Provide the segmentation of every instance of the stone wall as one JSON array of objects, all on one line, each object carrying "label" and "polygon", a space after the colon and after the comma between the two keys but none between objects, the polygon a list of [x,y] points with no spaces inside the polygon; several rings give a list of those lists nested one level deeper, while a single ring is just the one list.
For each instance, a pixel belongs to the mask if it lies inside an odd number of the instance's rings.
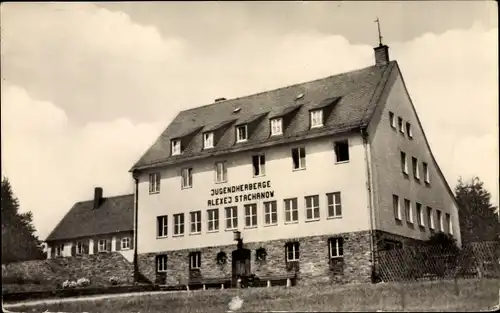
[{"label": "stone wall", "polygon": [[[332,283],[356,283],[369,282],[371,278],[371,265],[370,240],[368,232],[356,232],[331,235],[294,238],[264,242],[244,243],[244,248],[251,250],[251,272],[259,277],[266,276],[282,275],[295,270],[287,266],[285,251],[286,242],[299,242],[300,248],[300,260],[297,265],[298,269],[297,274],[299,284]],[[201,267],[199,271],[200,276],[204,278],[211,278],[230,277],[232,270],[232,251],[236,249],[236,244],[224,246],[210,247],[199,249],[189,249],[143,254],[139,255],[139,269],[142,275],[152,282],[161,284],[174,285],[186,283],[189,278],[189,252],[201,251]],[[329,237],[344,238],[344,257],[330,260],[328,242]],[[163,274],[156,272],[156,255],[167,255],[167,273]],[[222,265],[217,264],[217,254],[221,251],[225,251],[227,258],[227,263]],[[257,248],[264,248],[267,253],[266,260],[256,260],[256,252]]]}]

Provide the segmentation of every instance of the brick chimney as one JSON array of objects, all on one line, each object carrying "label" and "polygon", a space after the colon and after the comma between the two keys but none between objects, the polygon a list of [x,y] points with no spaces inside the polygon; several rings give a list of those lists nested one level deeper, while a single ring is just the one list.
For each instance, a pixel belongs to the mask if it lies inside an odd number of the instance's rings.
[{"label": "brick chimney", "polygon": [[374,48],[375,54],[375,63],[377,66],[381,66],[385,65],[390,61],[389,58],[389,54],[388,49],[390,48],[386,45],[378,45],[380,46]]},{"label": "brick chimney", "polygon": [[100,205],[102,203],[103,193],[103,189],[100,187],[96,187],[95,189],[94,196],[93,209],[97,209]]}]

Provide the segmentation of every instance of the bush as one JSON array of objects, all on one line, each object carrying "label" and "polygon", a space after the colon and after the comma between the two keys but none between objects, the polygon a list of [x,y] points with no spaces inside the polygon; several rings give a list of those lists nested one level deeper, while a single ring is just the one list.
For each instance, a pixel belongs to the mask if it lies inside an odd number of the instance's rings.
[{"label": "bush", "polygon": [[111,277],[110,277],[109,281],[111,285],[118,285],[119,281],[117,277],[113,276]]},{"label": "bush", "polygon": [[76,283],[78,287],[86,287],[86,286],[90,285],[90,280],[86,278],[79,278]]}]

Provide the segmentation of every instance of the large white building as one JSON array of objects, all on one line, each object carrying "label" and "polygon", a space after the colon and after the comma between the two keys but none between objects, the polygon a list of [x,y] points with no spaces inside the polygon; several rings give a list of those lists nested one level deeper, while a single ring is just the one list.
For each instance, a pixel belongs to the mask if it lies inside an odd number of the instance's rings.
[{"label": "large white building", "polygon": [[[434,158],[396,61],[389,61],[388,46],[375,47],[375,64],[369,67],[308,82],[234,99],[217,99],[215,103],[180,112],[156,141],[131,169],[136,180],[137,239],[138,268],[143,275],[156,283],[174,285],[184,281],[233,276],[243,270],[261,276],[278,276],[296,272],[299,282],[361,282],[370,280],[379,250],[426,240],[433,231],[452,233],[460,244],[457,203]],[[233,233],[236,229],[240,231],[246,253],[237,254]]]}]

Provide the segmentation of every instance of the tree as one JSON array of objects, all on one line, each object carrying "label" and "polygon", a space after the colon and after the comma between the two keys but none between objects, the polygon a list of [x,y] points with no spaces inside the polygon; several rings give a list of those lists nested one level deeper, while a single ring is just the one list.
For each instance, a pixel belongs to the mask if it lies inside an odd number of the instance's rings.
[{"label": "tree", "polygon": [[1,210],[2,232],[2,264],[12,262],[39,259],[43,259],[44,257],[40,242],[35,234],[36,229],[33,224],[33,216],[32,212],[19,213],[19,202],[12,190],[10,183],[5,176],[1,183]]},{"label": "tree", "polygon": [[455,189],[455,193],[456,199],[459,205],[459,218],[462,238],[462,242],[495,241],[500,241],[500,225],[497,212],[496,207],[491,204],[491,195],[483,186],[483,182],[477,177],[473,177],[469,182],[465,182],[460,178]]}]

